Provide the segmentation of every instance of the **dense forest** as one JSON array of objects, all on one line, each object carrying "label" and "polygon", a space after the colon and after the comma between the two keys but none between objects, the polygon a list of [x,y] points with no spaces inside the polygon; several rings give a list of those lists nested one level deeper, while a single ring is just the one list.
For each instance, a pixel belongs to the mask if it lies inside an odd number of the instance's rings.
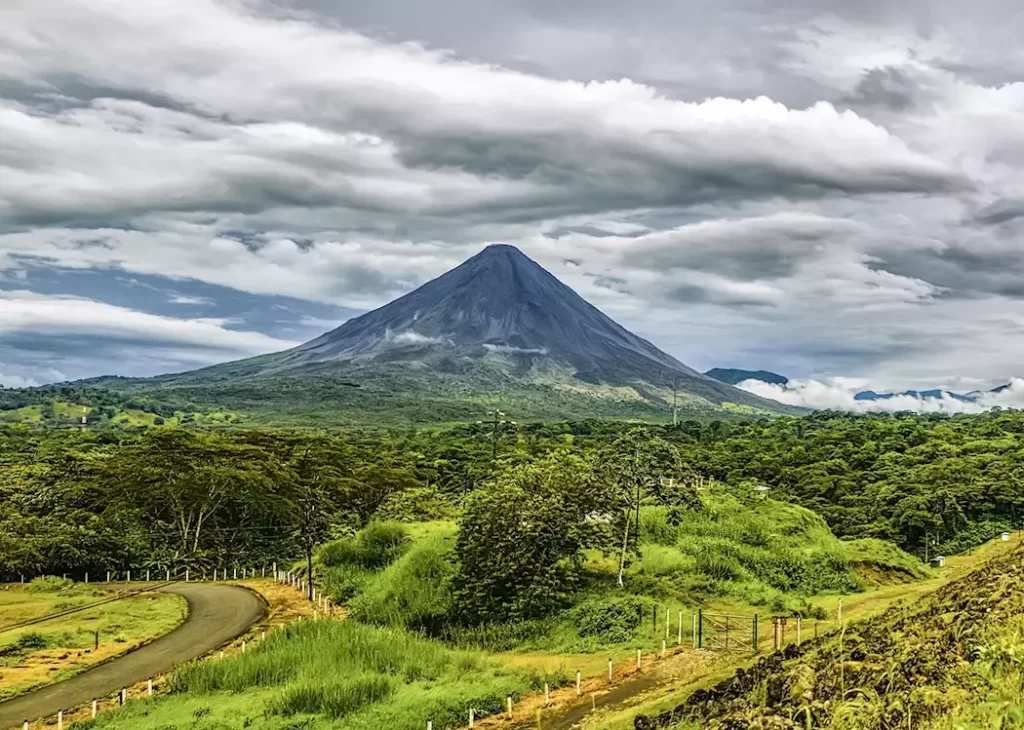
[{"label": "dense forest", "polygon": [[[398,520],[460,518],[471,505],[485,503],[490,513],[501,513],[501,498],[514,505],[526,495],[536,499],[540,484],[555,484],[552,504],[579,499],[578,510],[619,515],[641,503],[685,504],[697,479],[711,477],[741,490],[766,485],[776,498],[787,498],[820,514],[840,537],[878,537],[923,556],[926,540],[933,551],[959,552],[992,537],[998,531],[1019,528],[1024,515],[1024,413],[993,412],[975,416],[857,415],[830,413],[747,422],[685,421],[677,426],[644,427],[604,421],[508,426],[496,435],[489,424],[430,430],[351,430],[331,433],[153,428],[132,432],[113,428],[46,430],[22,426],[0,426],[0,577],[172,565],[202,570],[235,562],[299,558],[325,539],[350,535],[376,517]],[[665,480],[677,485],[675,495],[662,494]],[[485,489],[501,474],[502,490]],[[549,472],[561,474],[555,481],[542,476]],[[553,509],[549,519],[565,519]]]}]

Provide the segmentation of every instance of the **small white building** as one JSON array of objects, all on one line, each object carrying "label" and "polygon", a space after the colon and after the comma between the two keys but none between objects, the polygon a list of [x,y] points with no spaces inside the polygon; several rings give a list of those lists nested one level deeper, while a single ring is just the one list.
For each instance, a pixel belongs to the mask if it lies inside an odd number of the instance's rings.
[{"label": "small white building", "polygon": [[1010,533],[1008,532],[1002,532],[1001,535],[1001,540],[1005,542],[1009,541]]},{"label": "small white building", "polygon": [[939,555],[932,558],[932,562],[934,562],[938,568],[944,567],[945,563],[945,558],[943,555]]}]

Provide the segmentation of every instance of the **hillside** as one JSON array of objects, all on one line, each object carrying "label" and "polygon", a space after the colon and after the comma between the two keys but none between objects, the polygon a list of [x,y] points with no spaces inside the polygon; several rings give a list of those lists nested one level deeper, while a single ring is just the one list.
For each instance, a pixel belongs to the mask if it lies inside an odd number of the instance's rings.
[{"label": "hillside", "polygon": [[708,377],[732,385],[736,385],[747,380],[755,380],[771,384],[784,385],[790,381],[787,377],[770,371],[760,370],[750,370],[727,368],[713,368],[703,373]]},{"label": "hillside", "polygon": [[682,730],[741,728],[839,728],[850,730],[909,727],[942,730],[1018,727],[1024,714],[1024,665],[1021,661],[1024,596],[1020,589],[1024,549],[1003,551],[970,572],[940,588],[927,600],[895,605],[875,619],[854,623],[820,640],[792,646],[757,661],[749,670],[738,670],[732,677],[705,689],[699,689],[673,710],[636,718],[636,729],[674,728]]},{"label": "hillside", "polygon": [[145,379],[104,378],[87,381],[89,385],[141,393],[155,399],[169,398],[251,413],[266,420],[290,421],[307,415],[314,422],[437,422],[476,419],[489,405],[506,408],[522,419],[601,417],[670,419],[673,405],[686,414],[711,415],[727,411],[765,414],[798,411],[703,375],[619,325],[514,247],[494,244],[452,270],[387,305],[349,321],[311,341],[290,350],[188,372]]}]

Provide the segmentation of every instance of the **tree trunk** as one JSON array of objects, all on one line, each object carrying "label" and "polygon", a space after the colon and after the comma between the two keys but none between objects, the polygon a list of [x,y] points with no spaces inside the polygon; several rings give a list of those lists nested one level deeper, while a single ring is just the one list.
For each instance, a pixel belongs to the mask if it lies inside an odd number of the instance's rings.
[{"label": "tree trunk", "polygon": [[308,598],[311,602],[313,599],[313,577],[312,554],[312,547],[311,542],[307,541],[306,545],[307,579],[307,584]]},{"label": "tree trunk", "polygon": [[620,562],[617,579],[617,584],[620,588],[624,586],[623,577],[626,554],[628,543],[628,539],[630,519],[629,510],[627,509],[625,513],[625,526],[622,550],[620,556]]}]

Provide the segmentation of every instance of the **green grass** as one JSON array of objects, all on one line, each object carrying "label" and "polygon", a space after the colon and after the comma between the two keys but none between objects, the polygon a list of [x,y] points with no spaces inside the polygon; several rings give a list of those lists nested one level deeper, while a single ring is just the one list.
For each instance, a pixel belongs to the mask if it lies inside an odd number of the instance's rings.
[{"label": "green grass", "polygon": [[480,717],[502,711],[506,696],[517,698],[542,687],[545,681],[557,684],[568,680],[563,673],[545,675],[535,671],[503,666],[477,653],[451,650],[440,643],[399,629],[376,628],[349,621],[304,621],[278,631],[251,651],[222,660],[210,660],[182,667],[169,679],[174,694],[152,702],[140,702],[104,716],[86,727],[167,730],[174,727],[202,730],[313,728],[344,728],[348,730],[421,730],[430,719],[438,730],[466,725],[470,707]]}]

